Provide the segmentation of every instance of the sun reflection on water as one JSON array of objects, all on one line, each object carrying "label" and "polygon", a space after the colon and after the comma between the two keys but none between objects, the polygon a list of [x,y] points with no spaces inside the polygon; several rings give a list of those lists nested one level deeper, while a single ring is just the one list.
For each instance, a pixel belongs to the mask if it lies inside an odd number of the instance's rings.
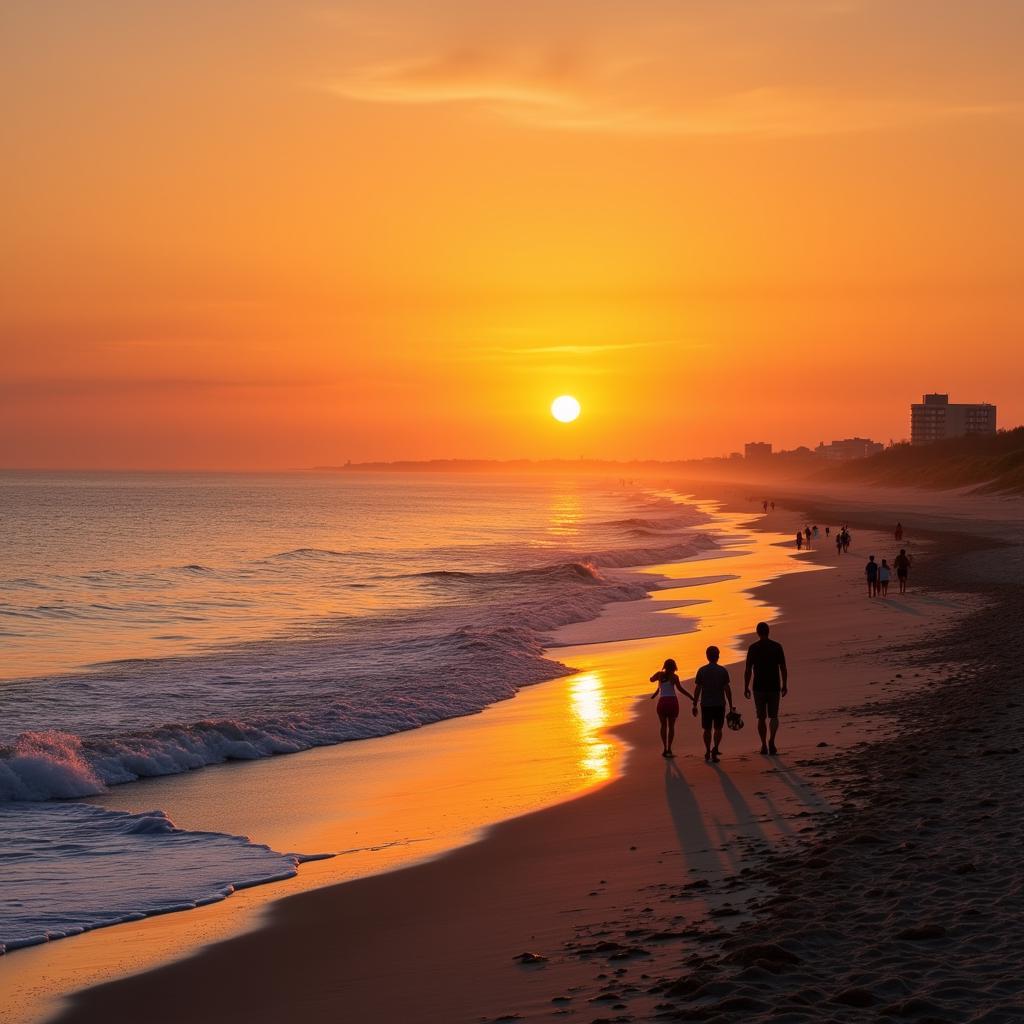
[{"label": "sun reflection on water", "polygon": [[579,766],[583,775],[593,782],[603,781],[611,777],[611,762],[612,744],[601,738],[600,733],[607,723],[609,716],[605,691],[599,673],[593,672],[578,676],[570,684],[569,691],[572,714],[577,728],[580,752]]},{"label": "sun reflection on water", "polygon": [[579,494],[574,492],[559,494],[551,501],[550,512],[551,520],[547,530],[549,534],[560,536],[571,536],[580,533],[580,522],[584,513],[584,504]]}]

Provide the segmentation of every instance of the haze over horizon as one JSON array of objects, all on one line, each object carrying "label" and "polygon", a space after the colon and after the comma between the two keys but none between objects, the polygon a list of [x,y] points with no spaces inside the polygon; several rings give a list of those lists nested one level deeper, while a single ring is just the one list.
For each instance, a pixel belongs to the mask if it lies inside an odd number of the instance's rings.
[{"label": "haze over horizon", "polygon": [[[752,439],[787,448],[855,435],[886,441],[909,435],[909,405],[928,390],[998,404],[1000,427],[1024,422],[1022,263],[1024,151],[1024,5],[1008,0],[892,4],[874,0],[713,0],[494,4],[447,0],[425,7],[410,0],[146,4],[10,0],[0,12],[0,79],[8,158],[0,168],[0,207],[6,241],[0,261],[0,467],[279,468],[360,461],[445,458],[692,458],[735,450]],[[555,423],[547,408],[558,394],[576,395],[584,412],[574,425]]]}]

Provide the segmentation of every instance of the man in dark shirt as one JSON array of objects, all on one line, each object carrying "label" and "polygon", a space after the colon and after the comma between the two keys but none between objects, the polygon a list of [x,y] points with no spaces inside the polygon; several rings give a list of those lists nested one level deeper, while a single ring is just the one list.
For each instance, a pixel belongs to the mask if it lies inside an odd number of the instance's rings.
[{"label": "man in dark shirt", "polygon": [[708,663],[698,669],[695,675],[695,689],[693,697],[693,715],[697,716],[699,703],[702,717],[702,725],[705,748],[705,760],[717,763],[720,758],[720,746],[725,718],[727,701],[731,712],[734,708],[728,671],[719,664],[720,652],[716,646],[709,646],[706,651]]},{"label": "man in dark shirt", "polygon": [[870,555],[869,560],[865,567],[865,573],[867,584],[869,598],[876,596],[878,592],[878,571],[879,567],[875,560],[875,555]]},{"label": "man in dark shirt", "polygon": [[744,677],[744,696],[749,699],[751,695],[751,682],[753,678],[753,696],[756,712],[758,733],[761,740],[761,754],[778,754],[775,741],[779,723],[778,717],[780,697],[784,697],[788,692],[788,672],[782,645],[769,638],[769,625],[761,621],[756,628],[759,639],[748,648]]}]

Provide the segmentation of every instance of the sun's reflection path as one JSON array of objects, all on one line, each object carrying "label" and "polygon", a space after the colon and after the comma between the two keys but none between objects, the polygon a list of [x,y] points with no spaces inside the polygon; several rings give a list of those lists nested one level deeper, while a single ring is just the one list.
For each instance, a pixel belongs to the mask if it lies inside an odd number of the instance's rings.
[{"label": "sun's reflection path", "polygon": [[609,716],[605,691],[599,673],[593,672],[579,675],[570,683],[569,690],[571,711],[577,728],[580,753],[579,766],[582,774],[592,783],[610,778],[612,745],[601,737],[601,731],[607,723]]},{"label": "sun's reflection path", "polygon": [[584,505],[580,495],[574,492],[557,495],[552,501],[550,508],[551,521],[548,527],[548,533],[557,536],[569,536],[578,534],[580,521],[584,512]]}]

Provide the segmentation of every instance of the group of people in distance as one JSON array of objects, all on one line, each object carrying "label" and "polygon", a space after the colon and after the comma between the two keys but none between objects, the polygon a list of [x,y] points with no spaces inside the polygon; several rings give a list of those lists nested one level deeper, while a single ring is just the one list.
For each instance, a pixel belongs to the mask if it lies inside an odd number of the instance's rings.
[{"label": "group of people in distance", "polygon": [[[796,549],[801,550],[805,543],[809,550],[811,546],[812,537],[815,542],[819,539],[819,527],[816,525],[813,526],[807,525],[803,531],[798,530],[795,537]],[[829,527],[825,527],[825,532],[826,538],[829,534]]]},{"label": "group of people in distance", "polygon": [[[720,746],[726,722],[734,731],[743,727],[742,716],[736,711],[728,671],[719,664],[720,652],[716,646],[709,646],[706,651],[707,663],[698,669],[694,677],[694,693],[687,692],[680,682],[676,662],[670,658],[665,661],[662,669],[652,674],[650,681],[658,684],[650,699],[656,699],[664,758],[675,757],[672,749],[676,722],[680,712],[679,694],[692,701],[692,716],[700,714],[705,750],[705,761],[716,763],[720,760]],[[783,646],[770,638],[768,624],[760,621],[755,628],[758,638],[747,651],[744,675],[744,698],[753,699],[762,755],[776,755],[780,699],[788,694],[788,673]]]},{"label": "group of people in distance", "polygon": [[[884,558],[878,563],[875,555],[870,555],[865,568],[865,574],[869,598],[887,596],[890,582],[894,572],[897,579],[900,594],[905,594],[912,560],[905,548],[900,548],[899,554],[895,556],[891,564]],[[796,531],[795,542],[797,550],[801,550],[804,546],[810,547],[812,538],[816,541],[820,533],[817,525]],[[837,530],[835,539],[837,555],[849,552],[852,538],[848,527],[845,523]],[[898,522],[893,532],[897,542],[902,540],[905,531],[902,523]],[[830,534],[830,526],[825,526],[826,539]]]},{"label": "group of people in distance", "polygon": [[875,560],[875,555],[870,555],[865,568],[865,573],[869,598],[887,596],[892,571],[896,572],[900,594],[906,593],[909,570],[912,561],[905,548],[901,548],[899,553],[893,560],[892,566],[883,558],[880,565]]}]

